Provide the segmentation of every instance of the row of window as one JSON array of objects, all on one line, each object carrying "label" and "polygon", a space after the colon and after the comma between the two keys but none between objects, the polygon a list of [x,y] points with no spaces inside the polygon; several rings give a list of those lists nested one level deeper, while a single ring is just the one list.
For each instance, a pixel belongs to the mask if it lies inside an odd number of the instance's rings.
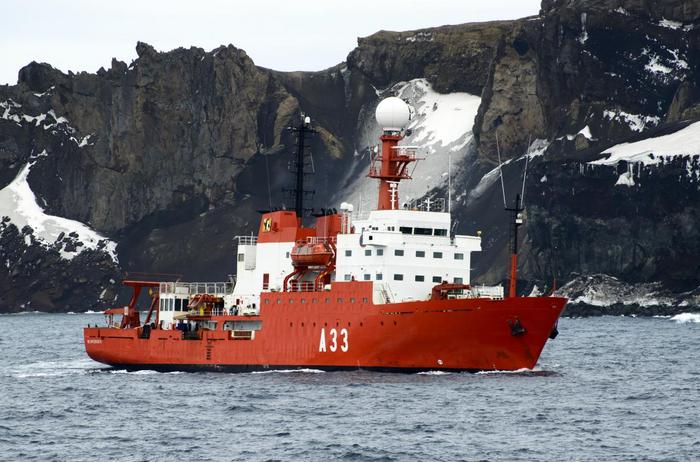
[{"label": "row of window", "polygon": [[[418,249],[415,253],[415,257],[420,258],[425,258],[426,252]],[[436,251],[432,253],[432,257],[438,259],[443,259],[443,252]],[[405,254],[404,249],[394,249],[394,256],[404,256]],[[464,253],[454,253],[454,260],[464,260]],[[383,249],[375,249],[375,256],[383,256],[384,252]],[[372,249],[364,249],[364,256],[372,256]],[[345,250],[345,257],[352,257],[352,250]]]},{"label": "row of window", "polygon": [[[432,283],[437,283],[448,282],[440,276],[432,276]],[[395,273],[392,278],[397,281],[404,281],[404,275],[399,273]],[[415,282],[425,282],[425,275],[415,275],[414,278]],[[378,273],[374,275],[376,281],[383,281],[383,273]],[[458,277],[453,278],[453,282],[457,284],[462,284],[464,278]],[[372,281],[371,274],[364,273],[363,280],[368,281]],[[344,274],[344,281],[349,281],[353,280],[353,276],[350,274]]]},{"label": "row of window", "polygon": [[160,299],[160,311],[188,311],[188,299]]},{"label": "row of window", "polygon": [[399,231],[404,234],[423,235],[431,236],[429,235],[438,236],[447,236],[447,229],[436,229],[416,227],[415,228],[411,227],[399,227]]},{"label": "row of window", "polygon": [[[313,304],[319,303],[317,298],[310,299],[310,301],[304,298],[300,298],[300,304],[306,304],[309,302]],[[349,303],[357,303],[357,299],[351,296],[348,300]],[[331,303],[331,297],[326,297],[323,303],[327,304]],[[295,299],[291,298],[287,300],[287,304],[295,304]],[[345,299],[341,298],[337,298],[335,303],[343,303]],[[264,304],[271,304],[271,299],[264,299]],[[362,303],[369,303],[368,298],[364,297],[362,299]],[[277,297],[276,304],[282,304],[282,299]]]},{"label": "row of window", "polygon": [[[447,236],[447,229],[438,229],[415,227],[405,227],[401,226],[403,227],[399,227],[399,231],[404,234],[408,234],[430,236]],[[388,231],[395,231],[395,226],[387,226],[386,229]],[[368,229],[378,231],[379,227],[374,226],[370,226]]]}]

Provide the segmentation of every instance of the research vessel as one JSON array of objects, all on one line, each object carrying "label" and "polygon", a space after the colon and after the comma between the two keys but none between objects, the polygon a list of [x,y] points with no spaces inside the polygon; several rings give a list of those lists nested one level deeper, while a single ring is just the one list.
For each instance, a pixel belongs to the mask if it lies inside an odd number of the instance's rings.
[{"label": "research vessel", "polygon": [[[470,277],[472,252],[481,251],[481,236],[454,234],[452,218],[443,201],[434,199],[412,204],[399,204],[399,182],[411,180],[411,167],[419,159],[419,148],[401,145],[410,115],[408,105],[392,96],[379,103],[375,115],[382,130],[380,147],[373,152],[368,176],[379,181],[376,209],[360,215],[349,202],[315,214],[313,226],[303,226],[303,171],[297,185],[296,210],[273,210],[262,212],[257,235],[237,236],[236,277],[224,282],[193,282],[128,279],[123,282],[134,290],[129,305],[107,310],[108,325],[84,328],[84,341],[87,354],[94,360],[117,368],[198,371],[244,371],[309,368],[325,370],[448,371],[516,370],[535,366],[546,342],[557,335],[557,323],[567,299],[554,296],[516,297],[517,230],[522,221],[519,202],[513,210],[511,226],[516,240],[511,250],[509,293],[501,286],[472,286]],[[150,293],[150,305],[143,323],[136,303],[144,289]],[[307,117],[298,131],[301,138],[310,121]]]}]

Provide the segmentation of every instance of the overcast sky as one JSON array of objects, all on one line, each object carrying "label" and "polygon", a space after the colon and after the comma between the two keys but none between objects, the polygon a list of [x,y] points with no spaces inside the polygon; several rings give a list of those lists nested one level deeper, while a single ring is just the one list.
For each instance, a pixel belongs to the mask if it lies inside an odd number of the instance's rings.
[{"label": "overcast sky", "polygon": [[164,51],[179,47],[199,46],[208,51],[222,44],[231,44],[245,50],[258,65],[280,70],[320,70],[341,62],[356,45],[357,37],[367,36],[379,30],[406,30],[468,22],[518,18],[538,14],[540,0],[399,0],[302,0],[296,1],[249,0],[245,1],[195,0],[186,2],[159,0],[59,0],[49,1],[27,0],[2,0],[2,31],[0,35],[0,83],[16,84],[18,69],[32,61],[47,62],[65,72],[69,70],[94,72],[102,66],[109,67],[112,56],[128,63],[136,58],[135,45],[138,40],[152,44],[157,50]]}]

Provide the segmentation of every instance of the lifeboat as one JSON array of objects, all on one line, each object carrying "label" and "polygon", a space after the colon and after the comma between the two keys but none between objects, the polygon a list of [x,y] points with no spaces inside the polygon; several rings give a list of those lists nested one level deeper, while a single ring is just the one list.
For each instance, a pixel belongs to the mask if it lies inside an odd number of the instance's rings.
[{"label": "lifeboat", "polygon": [[303,242],[297,242],[291,253],[291,259],[294,267],[325,266],[329,265],[333,259],[334,253],[332,246],[327,242],[321,242],[311,243],[301,241]]}]

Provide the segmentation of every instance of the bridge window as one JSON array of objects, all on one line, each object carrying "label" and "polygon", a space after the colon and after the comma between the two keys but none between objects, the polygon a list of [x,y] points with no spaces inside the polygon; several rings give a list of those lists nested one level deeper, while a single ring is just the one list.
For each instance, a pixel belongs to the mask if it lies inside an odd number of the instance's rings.
[{"label": "bridge window", "polygon": [[413,227],[399,227],[399,231],[404,234],[412,234],[413,229],[411,228]]},{"label": "bridge window", "polygon": [[403,274],[399,274],[397,273],[395,274],[394,275],[394,280],[401,281],[403,280]]},{"label": "bridge window", "polygon": [[425,251],[416,251],[416,257],[420,258],[424,258],[425,256]]},{"label": "bridge window", "polygon": [[433,258],[440,259],[444,256],[443,255],[442,252],[433,252]]},{"label": "bridge window", "polygon": [[367,256],[371,256],[372,254],[371,249],[366,249],[364,253],[366,257]]},{"label": "bridge window", "polygon": [[371,280],[371,275],[369,274],[364,274],[363,277],[364,280],[367,281]]},{"label": "bridge window", "polygon": [[400,249],[395,249],[394,254],[396,256],[404,256],[404,251]]},{"label": "bridge window", "polygon": [[377,273],[375,277],[376,280],[379,281],[383,280],[383,274],[381,273]]},{"label": "bridge window", "polygon": [[432,282],[437,283],[441,283],[442,281],[442,277],[440,276],[433,276],[432,278]]},{"label": "bridge window", "polygon": [[415,277],[415,281],[418,282],[423,282],[425,279],[426,278],[422,275],[416,275]]},{"label": "bridge window", "polygon": [[434,235],[437,236],[447,236],[447,229],[435,229],[434,231]]},{"label": "bridge window", "polygon": [[345,256],[349,257],[352,256],[352,250],[345,250]]},{"label": "bridge window", "polygon": [[180,299],[176,299],[175,302],[175,311],[181,311],[182,304],[182,300]]},{"label": "bridge window", "polygon": [[417,235],[431,235],[433,234],[433,230],[430,228],[420,228],[416,227],[415,229],[414,227],[414,234]]},{"label": "bridge window", "polygon": [[464,254],[462,253],[455,253],[454,255],[454,259],[457,260],[463,260],[464,258]]},{"label": "bridge window", "polygon": [[376,249],[376,255],[379,256],[383,256],[383,249]]}]

